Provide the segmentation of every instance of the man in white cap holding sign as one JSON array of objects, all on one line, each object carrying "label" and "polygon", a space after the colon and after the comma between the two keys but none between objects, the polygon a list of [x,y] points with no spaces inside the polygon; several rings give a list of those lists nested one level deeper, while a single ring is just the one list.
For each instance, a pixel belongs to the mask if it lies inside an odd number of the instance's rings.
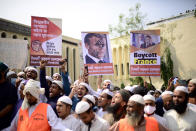
[{"label": "man in white cap holding sign", "polygon": [[151,95],[145,95],[143,98],[145,103],[144,112],[145,112],[144,116],[147,117],[153,117],[161,124],[166,128],[168,128],[168,126],[165,118],[162,117],[156,114],[155,115],[156,106],[155,101],[155,97]]},{"label": "man in white cap holding sign", "polygon": [[57,113],[56,110],[56,104],[58,99],[62,96],[63,96],[64,93],[63,88],[63,83],[61,81],[55,80],[54,80],[51,85],[49,89],[49,97],[47,103],[50,104],[55,112],[56,113]]},{"label": "man in white cap holding sign", "polygon": [[173,109],[170,110],[165,113],[164,116],[168,122],[169,130],[174,131],[196,131],[196,111],[193,111],[188,105],[187,107],[188,101],[188,91],[187,87],[181,86],[177,86],[174,91],[173,96]]},{"label": "man in white cap holding sign", "polygon": [[102,87],[101,88],[102,76],[99,76],[98,80],[98,84],[97,93],[100,94],[101,94],[103,90],[107,89],[111,90],[113,88],[111,80],[108,79],[104,80]]},{"label": "man in white cap holding sign", "polygon": [[151,117],[144,117],[144,107],[145,105],[143,97],[140,95],[136,94],[132,96],[129,99],[127,106],[127,114],[125,118],[123,119],[122,119],[113,125],[110,129],[110,131],[121,131],[136,130],[147,131],[145,130],[154,131],[167,131],[167,129],[157,122],[157,120]]},{"label": "man in white cap holding sign", "polygon": [[78,131],[80,130],[80,121],[75,118],[71,113],[72,100],[67,96],[63,96],[58,99],[56,108],[58,115],[60,118],[62,123],[65,127],[71,129],[69,130]]},{"label": "man in white cap holding sign", "polygon": [[97,116],[93,111],[89,104],[85,101],[80,101],[76,106],[75,113],[76,111],[76,115],[77,113],[80,119],[81,119],[83,123],[82,122],[81,130],[79,131],[108,131],[109,127],[109,123],[103,119]]},{"label": "man in white cap holding sign", "polygon": [[40,103],[40,95],[45,93],[43,88],[40,88],[40,83],[37,81],[30,79],[25,86],[23,93],[25,96],[24,100],[21,107],[19,111],[14,119],[11,124],[10,131],[16,131],[14,130],[23,131],[34,131],[38,130],[43,131],[51,131],[49,130],[58,131],[65,131],[66,129],[62,124],[58,122],[58,119],[56,115],[50,105],[44,103]]}]

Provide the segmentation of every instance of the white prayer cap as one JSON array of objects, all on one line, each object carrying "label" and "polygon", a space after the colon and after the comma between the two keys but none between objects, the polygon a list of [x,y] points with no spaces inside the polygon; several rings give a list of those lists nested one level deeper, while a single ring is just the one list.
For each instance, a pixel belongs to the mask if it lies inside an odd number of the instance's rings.
[{"label": "white prayer cap", "polygon": [[90,107],[89,103],[85,101],[81,101],[77,103],[75,110],[76,114],[80,114],[86,112]]},{"label": "white prayer cap", "polygon": [[172,91],[164,91],[161,95],[162,98],[164,95],[171,95],[172,97],[173,93]]},{"label": "white prayer cap", "polygon": [[83,97],[89,100],[95,105],[95,100],[94,96],[88,94]]},{"label": "white prayer cap", "polygon": [[8,77],[14,74],[17,74],[13,71],[9,71],[6,75],[6,77]]},{"label": "white prayer cap", "polygon": [[99,94],[96,92],[94,92],[93,95],[94,96],[97,98],[99,98]]},{"label": "white prayer cap", "polygon": [[24,72],[20,72],[16,75],[18,76],[25,75],[25,73]]},{"label": "white prayer cap", "polygon": [[86,83],[82,82],[78,85],[81,86],[85,86],[89,92],[90,90],[90,86]]},{"label": "white prayer cap", "polygon": [[132,93],[133,93],[133,91],[135,88],[136,87],[130,86],[129,85],[124,88],[124,89]]},{"label": "white prayer cap", "polygon": [[111,96],[112,98],[114,94],[112,94],[114,93],[108,90],[110,89],[104,89],[102,93],[106,93],[106,94]]},{"label": "white prayer cap", "polygon": [[132,96],[129,98],[129,101],[133,101],[139,103],[143,105],[145,105],[143,97],[140,95],[136,94]]},{"label": "white prayer cap", "polygon": [[36,71],[36,72],[38,76],[38,70],[36,68],[32,67],[28,67],[27,71],[32,70]]},{"label": "white prayer cap", "polygon": [[24,70],[24,72],[27,72],[29,67],[30,67],[32,66],[27,66]]},{"label": "white prayer cap", "polygon": [[62,76],[58,73],[54,73],[53,76],[53,77],[56,76]]},{"label": "white prayer cap", "polygon": [[58,101],[63,102],[67,104],[72,105],[72,100],[67,96],[61,96],[58,100]]},{"label": "white prayer cap", "polygon": [[155,92],[153,90],[149,90],[147,94],[148,95],[152,95],[150,94]]},{"label": "white prayer cap", "polygon": [[131,87],[135,88],[140,86],[139,85],[134,85]]},{"label": "white prayer cap", "polygon": [[31,94],[32,95],[38,99],[39,99],[39,95],[42,94],[44,94],[45,90],[45,89],[40,87],[40,82],[32,79],[29,79],[26,84],[25,87],[24,91],[23,89],[23,93],[25,96],[26,92],[30,92]]},{"label": "white prayer cap", "polygon": [[79,80],[77,80],[74,82],[74,86],[78,86],[79,84]]},{"label": "white prayer cap", "polygon": [[157,91],[161,94],[162,94],[162,91],[159,89],[154,90]]},{"label": "white prayer cap", "polygon": [[192,79],[188,82],[195,84],[196,84],[196,79]]},{"label": "white prayer cap", "polygon": [[55,80],[51,82],[54,83],[58,85],[62,90],[63,88],[63,83],[62,82],[58,80]]},{"label": "white prayer cap", "polygon": [[52,76],[46,76],[46,80],[48,80],[52,82],[54,80],[50,77]]},{"label": "white prayer cap", "polygon": [[107,82],[111,84],[112,84],[111,80],[104,80],[103,84],[104,83],[108,83]]},{"label": "white prayer cap", "polygon": [[146,95],[143,97],[144,101],[150,100],[155,102],[155,97],[151,95]]},{"label": "white prayer cap", "polygon": [[187,88],[184,86],[177,86],[174,91],[180,91],[184,92],[188,94],[188,88]]},{"label": "white prayer cap", "polygon": [[33,96],[39,101],[40,98],[39,98],[41,94],[44,94],[45,90],[44,88],[40,88],[40,82],[38,81],[34,81],[36,80],[29,79],[25,86],[24,91],[23,89],[23,93],[25,96],[24,100],[22,104],[22,109],[25,109],[29,107],[31,105],[29,105],[26,97],[26,93],[28,92]]}]

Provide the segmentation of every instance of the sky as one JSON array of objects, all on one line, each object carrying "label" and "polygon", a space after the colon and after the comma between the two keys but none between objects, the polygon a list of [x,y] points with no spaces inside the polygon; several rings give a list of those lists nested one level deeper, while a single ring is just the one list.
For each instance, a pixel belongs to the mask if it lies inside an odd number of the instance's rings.
[{"label": "sky", "polygon": [[81,31],[108,31],[108,24],[115,25],[118,23],[118,16],[122,13],[126,15],[128,12],[129,8],[134,7],[136,3],[140,2],[141,6],[141,12],[147,15],[145,21],[146,23],[159,20],[162,18],[167,18],[178,15],[185,12],[187,10],[191,10],[196,8],[196,0],[0,0],[0,18],[2,18],[13,21],[30,26],[31,24],[31,16],[38,16],[43,17],[58,18],[62,19],[62,34],[66,36],[72,37],[77,39],[81,39]]}]

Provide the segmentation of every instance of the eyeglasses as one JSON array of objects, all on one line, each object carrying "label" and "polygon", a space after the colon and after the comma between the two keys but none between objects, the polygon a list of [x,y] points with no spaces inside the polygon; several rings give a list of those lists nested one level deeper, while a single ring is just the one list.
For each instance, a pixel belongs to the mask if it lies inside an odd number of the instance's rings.
[{"label": "eyeglasses", "polygon": [[102,40],[98,40],[95,45],[96,46],[102,48],[105,46],[104,42]]}]

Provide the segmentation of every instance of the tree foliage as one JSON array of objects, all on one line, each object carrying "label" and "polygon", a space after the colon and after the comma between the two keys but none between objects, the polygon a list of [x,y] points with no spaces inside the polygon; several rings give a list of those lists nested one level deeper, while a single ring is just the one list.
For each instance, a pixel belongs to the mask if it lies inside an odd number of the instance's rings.
[{"label": "tree foliage", "polygon": [[121,83],[121,89],[124,89],[125,87],[124,83]]},{"label": "tree foliage", "polygon": [[162,90],[164,90],[164,88],[166,88],[168,84],[168,80],[172,77],[173,77],[173,62],[171,58],[171,53],[169,48],[167,47],[164,52],[163,56],[161,58],[161,78],[163,79],[164,83],[162,86]]},{"label": "tree foliage", "polygon": [[131,85],[137,85],[144,86],[144,81],[142,77],[137,77],[133,78],[129,78],[131,82]]},{"label": "tree foliage", "polygon": [[140,3],[137,3],[134,8],[130,8],[129,11],[129,12],[128,16],[123,15],[125,14],[120,14],[119,16],[119,20],[118,24],[114,26],[110,25],[109,26],[109,31],[111,35],[115,37],[119,37],[124,35],[128,35],[130,32],[130,30],[142,30],[144,26],[144,19],[146,16],[147,15],[143,15],[140,11],[141,5]]}]

